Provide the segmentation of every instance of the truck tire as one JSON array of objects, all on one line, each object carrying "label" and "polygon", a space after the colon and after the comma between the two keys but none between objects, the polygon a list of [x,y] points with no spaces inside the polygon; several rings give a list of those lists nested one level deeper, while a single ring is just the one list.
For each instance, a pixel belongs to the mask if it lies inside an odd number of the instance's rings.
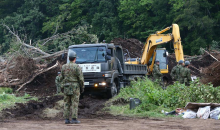
[{"label": "truck tire", "polygon": [[110,88],[107,93],[108,93],[108,97],[111,98],[117,95],[118,91],[117,87],[115,83],[116,82],[113,82]]}]

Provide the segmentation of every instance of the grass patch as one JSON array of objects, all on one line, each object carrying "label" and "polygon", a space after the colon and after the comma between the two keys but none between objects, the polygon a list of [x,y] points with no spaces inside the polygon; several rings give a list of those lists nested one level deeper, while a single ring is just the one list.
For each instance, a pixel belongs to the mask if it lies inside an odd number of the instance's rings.
[{"label": "grass patch", "polygon": [[0,91],[0,111],[1,111],[6,108],[9,108],[15,105],[15,103],[24,103],[30,100],[37,100],[37,98],[36,97],[32,97],[28,94],[23,95],[25,96],[17,97],[14,93],[13,95],[13,90],[10,88],[2,88],[1,86]]},{"label": "grass patch", "polygon": [[[166,114],[162,114],[161,111],[164,110],[164,108],[157,107],[156,109],[149,111],[147,111],[139,112],[138,109],[136,109],[130,110],[129,105],[112,105],[108,108],[110,108],[110,113],[114,115],[120,115],[132,117],[148,117],[159,118],[163,118],[168,117],[164,115]],[[169,109],[165,109],[167,111],[171,111]]]},{"label": "grass patch", "polygon": [[[131,82],[131,86],[121,89],[120,93],[115,97],[109,100],[106,104],[106,108],[108,111],[109,109],[111,114],[118,115],[132,116],[143,117],[149,117],[162,118],[166,117],[161,111],[163,110],[169,112],[176,109],[177,108],[182,108],[189,102],[194,102],[203,103],[201,102],[219,103],[220,101],[220,94],[219,87],[214,88],[211,84],[205,85],[197,81],[191,83],[190,86],[186,86],[177,82],[173,85],[168,86],[166,90],[163,90],[161,86],[160,86],[155,82],[153,82],[147,78],[145,79]],[[129,99],[132,98],[139,98],[142,102],[139,106],[132,110],[129,109]]]}]

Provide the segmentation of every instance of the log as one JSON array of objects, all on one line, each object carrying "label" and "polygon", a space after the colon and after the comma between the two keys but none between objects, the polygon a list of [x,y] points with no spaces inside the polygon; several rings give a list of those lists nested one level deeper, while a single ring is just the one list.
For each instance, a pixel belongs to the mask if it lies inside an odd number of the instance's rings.
[{"label": "log", "polygon": [[201,70],[192,65],[188,66],[192,68],[193,68],[199,71],[200,73]]},{"label": "log", "polygon": [[33,58],[35,60],[39,60],[52,57],[57,57],[63,54],[63,53],[67,53],[66,50],[61,50],[63,51],[56,52],[52,54],[45,56],[44,56]]},{"label": "log", "polygon": [[41,74],[50,70],[57,67],[59,64],[58,60],[56,63],[56,64],[50,67],[39,72],[33,76],[30,80],[25,83],[24,83],[21,85],[20,86],[16,91],[18,91],[24,87],[26,85],[32,82],[35,78],[36,77]]},{"label": "log", "polygon": [[208,54],[214,59],[217,61],[220,61],[216,58],[211,54],[205,50],[206,49],[200,48],[203,50]]}]

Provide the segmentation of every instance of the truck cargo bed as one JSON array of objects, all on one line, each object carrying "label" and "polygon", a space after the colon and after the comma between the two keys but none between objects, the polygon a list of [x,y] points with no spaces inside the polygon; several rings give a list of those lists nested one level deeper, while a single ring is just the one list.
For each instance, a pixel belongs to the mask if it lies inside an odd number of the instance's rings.
[{"label": "truck cargo bed", "polygon": [[146,65],[142,65],[130,64],[124,64],[124,74],[146,74],[147,72],[147,66]]}]

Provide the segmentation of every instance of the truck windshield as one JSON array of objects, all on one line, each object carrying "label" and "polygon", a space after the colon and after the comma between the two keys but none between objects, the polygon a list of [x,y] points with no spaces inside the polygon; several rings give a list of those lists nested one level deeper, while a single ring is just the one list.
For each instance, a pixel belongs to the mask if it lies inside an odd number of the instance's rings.
[{"label": "truck windshield", "polygon": [[[106,53],[106,48],[104,47],[83,47],[81,48],[70,48],[68,52],[68,53],[72,51],[75,51],[77,55],[76,62],[77,63],[91,63],[100,62],[104,62],[106,61],[105,57]],[[69,59],[67,59],[67,63],[69,63]]]}]

